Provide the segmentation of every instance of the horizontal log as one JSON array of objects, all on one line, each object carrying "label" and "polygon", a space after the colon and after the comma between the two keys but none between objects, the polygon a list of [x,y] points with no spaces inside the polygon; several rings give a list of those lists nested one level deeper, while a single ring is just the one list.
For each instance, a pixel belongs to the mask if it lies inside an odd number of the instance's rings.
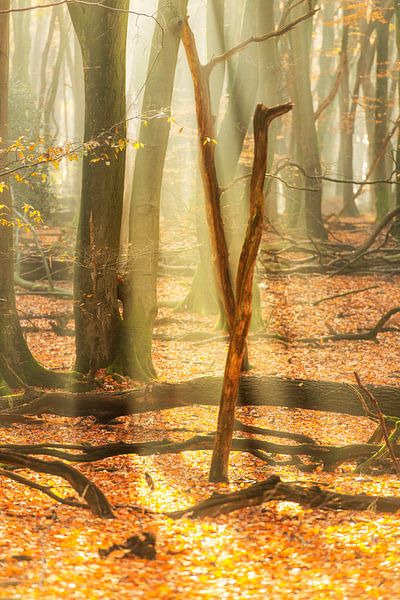
[{"label": "horizontal log", "polygon": [[[215,406],[219,404],[222,386],[222,377],[201,377],[177,384],[155,383],[149,386],[119,393],[72,393],[64,391],[44,393],[34,401],[10,410],[8,397],[0,398],[1,406],[10,414],[54,414],[64,416],[95,416],[101,421],[107,421],[120,416],[175,408],[194,405],[208,405]],[[241,380],[238,406],[273,406],[314,410],[352,415],[364,415],[364,409],[359,398],[359,391],[355,386],[345,383],[276,377],[254,376],[243,376]],[[375,396],[383,413],[389,416],[400,417],[400,387],[367,385],[367,389]]]}]

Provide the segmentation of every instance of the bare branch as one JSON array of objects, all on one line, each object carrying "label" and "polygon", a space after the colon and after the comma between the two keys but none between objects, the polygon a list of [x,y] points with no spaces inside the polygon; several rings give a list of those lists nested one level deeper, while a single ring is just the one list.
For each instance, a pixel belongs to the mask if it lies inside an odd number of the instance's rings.
[{"label": "bare branch", "polygon": [[357,372],[353,372],[358,385],[368,398],[373,406],[377,416],[379,420],[380,425],[388,451],[391,457],[397,476],[400,477],[400,464],[394,450],[392,443],[390,439],[385,420],[384,416],[378,402],[371,392],[362,384],[359,376]]},{"label": "bare branch", "polygon": [[315,121],[319,119],[321,115],[329,106],[334,100],[337,94],[343,74],[343,69],[345,60],[345,56],[346,55],[342,54],[340,60],[336,76],[331,89],[329,93],[326,97],[321,103],[315,112],[314,117]]},{"label": "bare branch", "polygon": [[68,4],[78,4],[99,7],[108,10],[116,12],[120,12],[132,14],[136,16],[141,16],[153,19],[157,22],[156,18],[152,15],[145,13],[135,11],[128,9],[124,9],[104,4],[104,0],[102,1],[78,0],[62,0],[46,4],[42,4],[24,7],[12,8],[5,10],[1,10],[0,14],[8,14],[13,13],[26,12],[34,10],[56,7]]},{"label": "bare branch", "polygon": [[219,64],[227,60],[253,43],[259,43],[267,41],[267,40],[279,37],[290,31],[300,23],[313,17],[320,9],[316,8],[306,13],[295,20],[284,26],[280,27],[274,31],[260,36],[252,36],[229,49],[225,52],[219,55],[214,56],[206,65],[207,72],[209,73]]}]

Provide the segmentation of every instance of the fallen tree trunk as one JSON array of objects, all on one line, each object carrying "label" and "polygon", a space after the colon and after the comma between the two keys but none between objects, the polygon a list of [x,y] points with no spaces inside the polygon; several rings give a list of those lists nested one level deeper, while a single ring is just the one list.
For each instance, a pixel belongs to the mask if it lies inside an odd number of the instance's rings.
[{"label": "fallen tree trunk", "polygon": [[[120,393],[72,393],[64,391],[43,393],[31,402],[22,405],[23,397],[18,397],[19,406],[10,411],[10,396],[0,399],[1,405],[7,414],[53,414],[70,417],[83,416],[94,416],[100,421],[107,421],[120,416],[163,410],[195,405],[205,405],[218,406],[222,387],[222,377],[203,377],[176,384],[156,383],[151,386]],[[357,387],[351,384],[334,382],[259,376],[242,376],[240,384],[238,406],[274,406],[314,410],[352,415],[365,415],[365,410],[360,402]],[[366,388],[376,397],[383,414],[390,416],[400,417],[400,387],[367,385]]]},{"label": "fallen tree trunk", "polygon": [[387,497],[371,496],[364,494],[343,494],[321,489],[318,485],[306,486],[282,482],[278,476],[274,475],[266,480],[239,491],[228,494],[215,494],[208,499],[184,510],[167,513],[172,518],[177,519],[183,517],[195,518],[208,517],[215,517],[221,514],[226,514],[246,507],[257,506],[265,502],[274,501],[289,501],[297,503],[307,508],[330,510],[370,510],[376,512],[386,512],[393,513],[400,510],[400,497]]}]

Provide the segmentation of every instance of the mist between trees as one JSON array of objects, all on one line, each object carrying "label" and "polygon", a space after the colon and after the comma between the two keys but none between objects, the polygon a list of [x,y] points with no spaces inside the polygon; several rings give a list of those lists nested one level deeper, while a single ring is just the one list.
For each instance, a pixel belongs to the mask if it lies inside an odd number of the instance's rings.
[{"label": "mist between trees", "polygon": [[[400,9],[397,3],[379,0],[365,2],[294,0],[166,0],[142,2],[125,0],[77,0],[32,4],[0,0],[0,134],[2,141],[0,173],[0,372],[4,396],[21,388],[32,399],[40,396],[38,388],[60,388],[78,394],[76,414],[87,414],[83,405],[99,384],[99,372],[145,384],[145,399],[158,375],[153,352],[154,329],[160,304],[157,291],[162,278],[186,279],[186,294],[172,297],[163,305],[181,312],[214,316],[214,331],[193,333],[192,342],[219,336],[229,342],[214,448],[210,480],[226,482],[241,376],[252,368],[248,335],[290,344],[290,336],[268,330],[259,289],[271,277],[304,273],[341,274],[359,272],[390,275],[398,272],[400,195],[399,88]],[[34,358],[21,325],[15,293],[70,299],[70,313],[50,318],[53,333],[76,338],[70,373],[49,369]],[[372,329],[299,338],[300,343],[372,339],[389,330],[388,321],[399,311],[397,306],[384,313]],[[337,238],[337,230],[362,226],[367,222],[369,231],[359,244]],[[318,300],[313,304],[373,289],[373,285]],[[389,449],[391,441],[383,420],[380,426]],[[114,416],[131,413],[117,405]],[[390,453],[396,466],[396,450]]]}]

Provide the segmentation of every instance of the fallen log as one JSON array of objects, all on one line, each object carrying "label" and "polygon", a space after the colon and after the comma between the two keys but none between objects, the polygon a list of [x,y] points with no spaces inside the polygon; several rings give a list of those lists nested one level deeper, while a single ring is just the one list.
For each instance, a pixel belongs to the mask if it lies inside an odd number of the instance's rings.
[{"label": "fallen log", "polygon": [[[197,405],[218,406],[222,387],[222,377],[201,377],[180,383],[155,383],[149,386],[124,392],[100,393],[71,393],[66,391],[48,392],[42,393],[37,399],[10,410],[11,397],[7,396],[0,398],[0,407],[9,414],[28,414],[32,415],[49,414],[71,417],[82,416],[95,416],[100,422],[106,422],[120,416]],[[355,385],[335,382],[264,376],[242,376],[240,384],[238,406],[273,406],[314,410],[359,416],[366,415],[359,398],[359,392]],[[382,413],[388,416],[400,417],[400,387],[367,385],[366,387],[378,401]]]},{"label": "fallen log", "polygon": [[291,501],[307,508],[330,510],[353,510],[395,513],[400,509],[400,497],[391,496],[387,497],[371,496],[364,494],[344,494],[322,489],[317,485],[307,486],[282,482],[279,476],[273,475],[266,480],[239,491],[228,494],[215,494],[206,500],[186,509],[166,514],[175,520],[184,517],[193,518],[214,517],[248,507],[255,506],[272,501]]}]

